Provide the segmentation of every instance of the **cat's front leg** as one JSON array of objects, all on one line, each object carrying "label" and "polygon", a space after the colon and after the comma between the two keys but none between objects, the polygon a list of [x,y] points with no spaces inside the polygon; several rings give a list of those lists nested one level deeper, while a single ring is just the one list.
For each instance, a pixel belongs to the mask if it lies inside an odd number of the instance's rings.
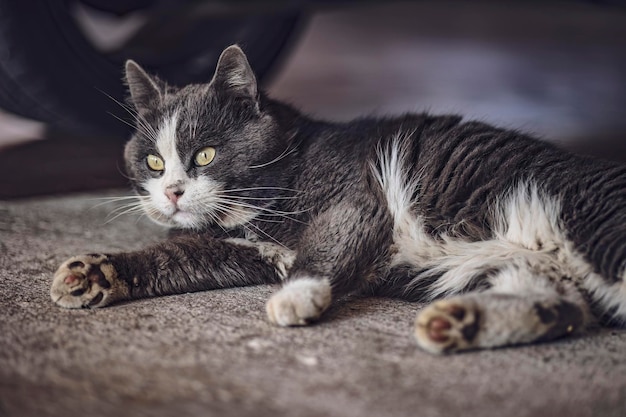
[{"label": "cat's front leg", "polygon": [[271,297],[266,306],[268,317],[271,322],[280,326],[295,326],[306,325],[318,320],[330,306],[332,302],[342,296],[365,286],[377,276],[377,269],[384,263],[391,240],[390,231],[390,220],[386,211],[372,200],[358,205],[351,203],[339,204],[316,216],[309,224],[300,240],[296,257],[292,268],[281,289]]},{"label": "cat's front leg", "polygon": [[318,320],[324,311],[330,306],[332,299],[332,287],[330,281],[327,277],[319,276],[303,276],[288,281],[281,290],[272,296],[266,305],[266,309],[269,320],[273,323],[280,326],[293,326],[306,325]]},{"label": "cat's front leg", "polygon": [[92,254],[72,257],[62,264],[54,276],[50,292],[51,298],[57,304],[65,308],[102,307],[118,301],[164,295],[249,285],[280,282],[294,255],[286,248],[268,248],[268,244],[257,245],[234,239],[221,240],[199,235],[190,235],[178,237],[140,251],[107,255]]}]

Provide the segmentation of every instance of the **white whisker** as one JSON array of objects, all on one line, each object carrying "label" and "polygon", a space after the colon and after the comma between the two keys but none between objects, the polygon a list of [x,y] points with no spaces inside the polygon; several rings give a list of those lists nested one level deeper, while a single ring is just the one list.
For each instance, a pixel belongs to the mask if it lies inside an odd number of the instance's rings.
[{"label": "white whisker", "polygon": [[142,208],[142,203],[140,202],[136,202],[138,203],[132,203],[123,205],[115,208],[111,210],[110,214],[116,213],[123,210],[131,208]]},{"label": "white whisker", "polygon": [[294,189],[281,187],[262,186],[260,187],[241,188],[237,189],[229,189],[221,190],[222,193],[235,192],[249,191],[266,190],[287,191],[297,193],[302,193],[302,191]]},{"label": "white whisker", "polygon": [[90,208],[94,209],[103,205],[110,204],[111,204],[123,201],[132,200],[142,200],[147,198],[147,197],[132,195],[134,196],[124,196],[110,197],[92,198],[88,200],[104,200],[97,204]]},{"label": "white whisker", "polygon": [[135,124],[129,122],[110,112],[107,113],[109,114],[118,120],[141,132],[147,137],[154,141],[155,141],[157,137],[157,133],[154,128],[147,123],[135,109],[126,104],[121,102],[107,93],[99,89],[100,92],[117,104],[133,117]]},{"label": "white whisker", "polygon": [[298,219],[290,216],[306,213],[311,210],[311,208],[303,210],[292,211],[288,212],[258,206],[238,201],[232,199],[226,198],[221,197],[220,200],[229,204],[235,205],[244,208],[248,208],[253,210],[257,210],[265,212],[264,215],[271,216],[282,217],[296,222],[305,223]]},{"label": "white whisker", "polygon": [[216,205],[216,208],[221,211],[228,215],[238,218],[244,222],[240,225],[250,232],[256,234],[246,226],[248,225],[251,226],[263,235],[277,244],[286,249],[290,249],[283,244],[272,236],[267,233],[259,227],[249,221],[245,220],[239,213],[232,212],[232,209],[225,207],[229,210],[225,212],[223,206]]},{"label": "white whisker", "polygon": [[290,197],[285,196],[285,197],[280,196],[276,197],[261,197],[239,196],[234,196],[217,192],[217,193],[214,194],[219,197],[230,197],[228,198],[236,197],[237,199],[250,200],[257,200],[261,201],[266,200],[281,200],[294,199],[299,198],[294,196]]},{"label": "white whisker", "polygon": [[128,214],[131,214],[140,213],[143,211],[143,207],[139,206],[133,206],[129,208],[125,207],[125,210],[120,211],[111,218],[107,220],[104,224],[108,224],[112,222],[121,216]]},{"label": "white whisker", "polygon": [[269,162],[248,167],[249,169],[253,169],[262,168],[278,162],[293,153],[297,150],[297,147],[293,146],[295,147],[288,147],[277,157],[270,161]]},{"label": "white whisker", "polygon": [[149,198],[145,196],[130,195],[128,196],[120,196],[104,197],[92,198],[89,200],[102,201],[90,208],[94,209],[107,204],[125,203],[111,209],[108,215],[104,224],[110,223],[119,217],[126,214],[134,214],[144,212],[144,202],[148,200]]}]

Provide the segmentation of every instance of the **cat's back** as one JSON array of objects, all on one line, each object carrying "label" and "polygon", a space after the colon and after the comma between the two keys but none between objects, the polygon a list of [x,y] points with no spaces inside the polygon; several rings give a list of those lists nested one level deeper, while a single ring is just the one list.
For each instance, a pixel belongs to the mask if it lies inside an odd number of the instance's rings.
[{"label": "cat's back", "polygon": [[455,116],[433,116],[423,113],[384,118],[376,117],[365,117],[342,123],[312,123],[302,127],[300,134],[301,139],[298,145],[298,158],[296,170],[295,188],[305,192],[309,200],[321,203],[325,206],[333,204],[338,200],[366,198],[366,194],[371,194],[371,184],[372,164],[376,164],[378,151],[394,140],[402,140],[407,146],[403,147],[408,159],[417,160],[420,149],[420,138],[424,135],[431,136],[436,134],[443,135],[459,123],[462,118]]}]

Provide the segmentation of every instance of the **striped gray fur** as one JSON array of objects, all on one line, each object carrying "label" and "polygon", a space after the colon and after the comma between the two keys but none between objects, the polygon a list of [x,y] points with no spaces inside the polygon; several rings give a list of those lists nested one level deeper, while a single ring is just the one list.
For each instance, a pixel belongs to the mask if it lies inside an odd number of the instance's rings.
[{"label": "striped gray fur", "polygon": [[[280,326],[304,325],[320,319],[331,303],[349,294],[379,295],[434,302],[418,313],[414,334],[420,346],[434,353],[543,341],[582,331],[599,319],[626,321],[626,166],[580,157],[522,133],[448,115],[411,114],[385,118],[363,118],[345,123],[331,123],[310,118],[292,107],[272,99],[257,89],[255,77],[241,49],[234,45],[223,52],[211,83],[175,88],[148,74],[132,61],[127,64],[126,75],[138,129],[126,148],[127,171],[147,215],[174,230],[171,239],[137,252],[69,258],[56,273],[51,290],[53,301],[64,307],[99,307],[126,299],[266,283],[283,286],[267,303],[268,320]],[[214,150],[214,158],[204,166],[197,163],[198,152],[208,147]],[[164,160],[164,169],[154,171],[146,163],[149,154]]]}]

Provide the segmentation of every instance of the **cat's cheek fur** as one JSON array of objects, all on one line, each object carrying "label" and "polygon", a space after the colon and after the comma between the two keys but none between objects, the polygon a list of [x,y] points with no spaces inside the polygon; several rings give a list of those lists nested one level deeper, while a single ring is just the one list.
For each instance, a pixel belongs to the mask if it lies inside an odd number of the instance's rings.
[{"label": "cat's cheek fur", "polygon": [[266,311],[269,319],[273,324],[284,327],[308,325],[320,318],[322,314],[331,305],[332,295],[330,281],[325,278],[312,278],[306,277],[296,279],[289,281],[276,293],[268,300],[266,307]]}]

